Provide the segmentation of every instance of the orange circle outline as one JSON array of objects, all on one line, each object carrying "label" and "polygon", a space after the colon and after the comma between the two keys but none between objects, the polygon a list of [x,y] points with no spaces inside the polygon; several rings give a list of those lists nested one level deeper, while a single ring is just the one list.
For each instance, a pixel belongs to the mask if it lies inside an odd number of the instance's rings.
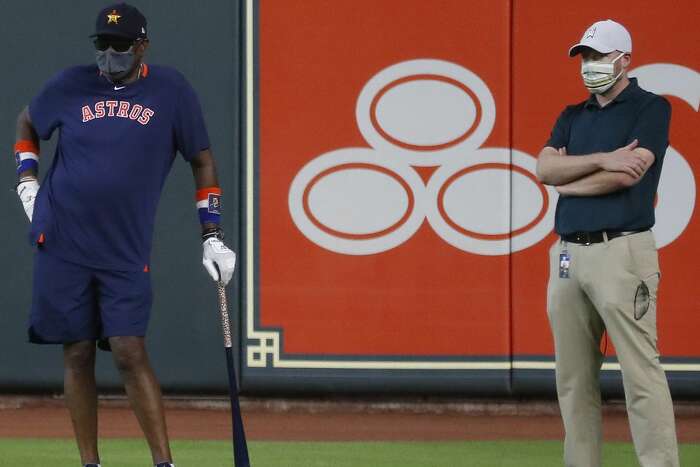
[{"label": "orange circle outline", "polygon": [[[383,138],[396,146],[406,149],[418,151],[428,151],[441,150],[461,143],[472,135],[481,121],[482,115],[482,111],[480,101],[474,92],[462,83],[451,78],[439,75],[429,74],[420,74],[405,77],[394,81],[388,84],[377,93],[370,104],[370,119],[373,127]],[[407,82],[420,80],[428,80],[441,81],[452,85],[459,88],[467,94],[474,104],[476,109],[476,115],[474,121],[464,134],[450,141],[436,145],[427,146],[410,144],[397,139],[388,134],[380,125],[376,115],[376,110],[380,99],[391,89]]]},{"label": "orange circle outline", "polygon": [[[442,217],[449,226],[461,234],[475,238],[485,240],[500,240],[507,239],[520,234],[528,230],[541,221],[544,217],[549,207],[549,201],[547,193],[543,185],[539,183],[533,174],[522,168],[511,164],[499,163],[486,163],[468,167],[457,172],[448,178],[440,189],[437,198],[438,209]],[[542,194],[543,200],[542,207],[535,219],[523,227],[505,234],[483,234],[465,229],[454,222],[447,213],[444,207],[444,196],[445,192],[454,181],[456,179],[468,173],[492,168],[499,169],[506,169],[510,172],[514,171],[526,176],[534,182]]]},{"label": "orange circle outline", "polygon": [[[368,163],[346,163],[322,171],[311,179],[304,190],[302,197],[302,205],[307,218],[320,230],[331,235],[346,239],[359,240],[369,239],[379,237],[394,231],[401,227],[408,219],[413,211],[415,203],[413,194],[409,185],[397,174],[386,168]],[[408,198],[408,205],[405,213],[396,223],[380,231],[366,234],[354,234],[338,231],[322,224],[313,214],[309,206],[308,198],[312,187],[322,178],[330,174],[341,170],[354,169],[356,168],[367,169],[383,173],[397,180],[406,193]]]}]

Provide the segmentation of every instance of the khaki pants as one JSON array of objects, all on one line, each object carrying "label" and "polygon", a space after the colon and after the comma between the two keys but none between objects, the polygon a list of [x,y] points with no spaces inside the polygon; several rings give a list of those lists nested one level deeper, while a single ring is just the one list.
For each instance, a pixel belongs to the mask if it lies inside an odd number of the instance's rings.
[{"label": "khaki pants", "polygon": [[[548,287],[548,315],[555,342],[557,392],[565,429],[565,466],[570,467],[600,467],[602,442],[601,405],[599,375],[603,357],[600,348],[602,333],[606,330],[615,347],[622,372],[628,416],[637,457],[642,467],[679,467],[673,408],[667,381],[659,360],[656,325],[656,295],[660,277],[657,252],[652,232],[642,232],[587,246],[558,241],[550,250],[550,277]],[[560,253],[566,249],[570,257],[569,278],[560,278]]]}]

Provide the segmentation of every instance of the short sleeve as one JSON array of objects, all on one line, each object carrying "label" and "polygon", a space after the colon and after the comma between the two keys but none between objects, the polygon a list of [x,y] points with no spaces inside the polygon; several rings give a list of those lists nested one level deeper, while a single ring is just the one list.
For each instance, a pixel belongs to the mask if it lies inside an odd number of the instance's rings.
[{"label": "short sleeve", "polygon": [[545,147],[552,147],[558,149],[568,145],[570,126],[570,110],[568,106],[558,117],[548,140],[545,144]]},{"label": "short sleeve", "polygon": [[65,107],[65,100],[66,92],[64,84],[64,80],[65,72],[61,72],[49,80],[32,100],[29,106],[29,113],[32,124],[40,139],[44,140],[48,140],[51,136],[54,130],[61,125],[61,114]]},{"label": "short sleeve", "polygon": [[668,101],[664,98],[660,96],[655,96],[651,101],[641,108],[635,125],[629,135],[629,142],[638,139],[638,146],[647,149],[653,153],[656,160],[661,160],[664,156],[669,143],[669,130],[671,114],[671,107]]},{"label": "short sleeve", "polygon": [[196,157],[200,152],[209,148],[210,143],[199,100],[194,90],[189,83],[183,81],[179,93],[175,118],[175,134],[178,151],[181,153],[185,160],[190,161]]}]

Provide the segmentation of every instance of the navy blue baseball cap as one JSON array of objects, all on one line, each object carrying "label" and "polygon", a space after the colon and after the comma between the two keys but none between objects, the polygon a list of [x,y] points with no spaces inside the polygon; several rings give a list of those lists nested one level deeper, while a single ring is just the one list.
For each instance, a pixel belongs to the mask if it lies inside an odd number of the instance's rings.
[{"label": "navy blue baseball cap", "polygon": [[101,10],[98,15],[96,21],[95,33],[90,36],[93,37],[105,35],[121,37],[128,39],[147,39],[147,24],[145,16],[135,7],[125,3],[118,3],[106,7]]}]

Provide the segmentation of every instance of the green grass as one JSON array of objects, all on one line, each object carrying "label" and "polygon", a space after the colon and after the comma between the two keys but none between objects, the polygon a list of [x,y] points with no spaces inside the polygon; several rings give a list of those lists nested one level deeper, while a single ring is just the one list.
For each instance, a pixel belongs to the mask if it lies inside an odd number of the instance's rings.
[{"label": "green grass", "polygon": [[[562,444],[555,441],[496,441],[492,442],[255,442],[249,443],[252,467],[561,467]],[[79,467],[76,448],[71,440],[0,439],[0,467]],[[213,441],[173,441],[173,448],[177,467],[232,467],[232,457],[230,443]],[[104,440],[101,444],[103,467],[149,467],[149,452],[142,440]],[[607,443],[604,450],[605,467],[638,467],[632,446],[625,443]],[[700,465],[700,445],[681,445],[681,464],[685,466]]]}]

